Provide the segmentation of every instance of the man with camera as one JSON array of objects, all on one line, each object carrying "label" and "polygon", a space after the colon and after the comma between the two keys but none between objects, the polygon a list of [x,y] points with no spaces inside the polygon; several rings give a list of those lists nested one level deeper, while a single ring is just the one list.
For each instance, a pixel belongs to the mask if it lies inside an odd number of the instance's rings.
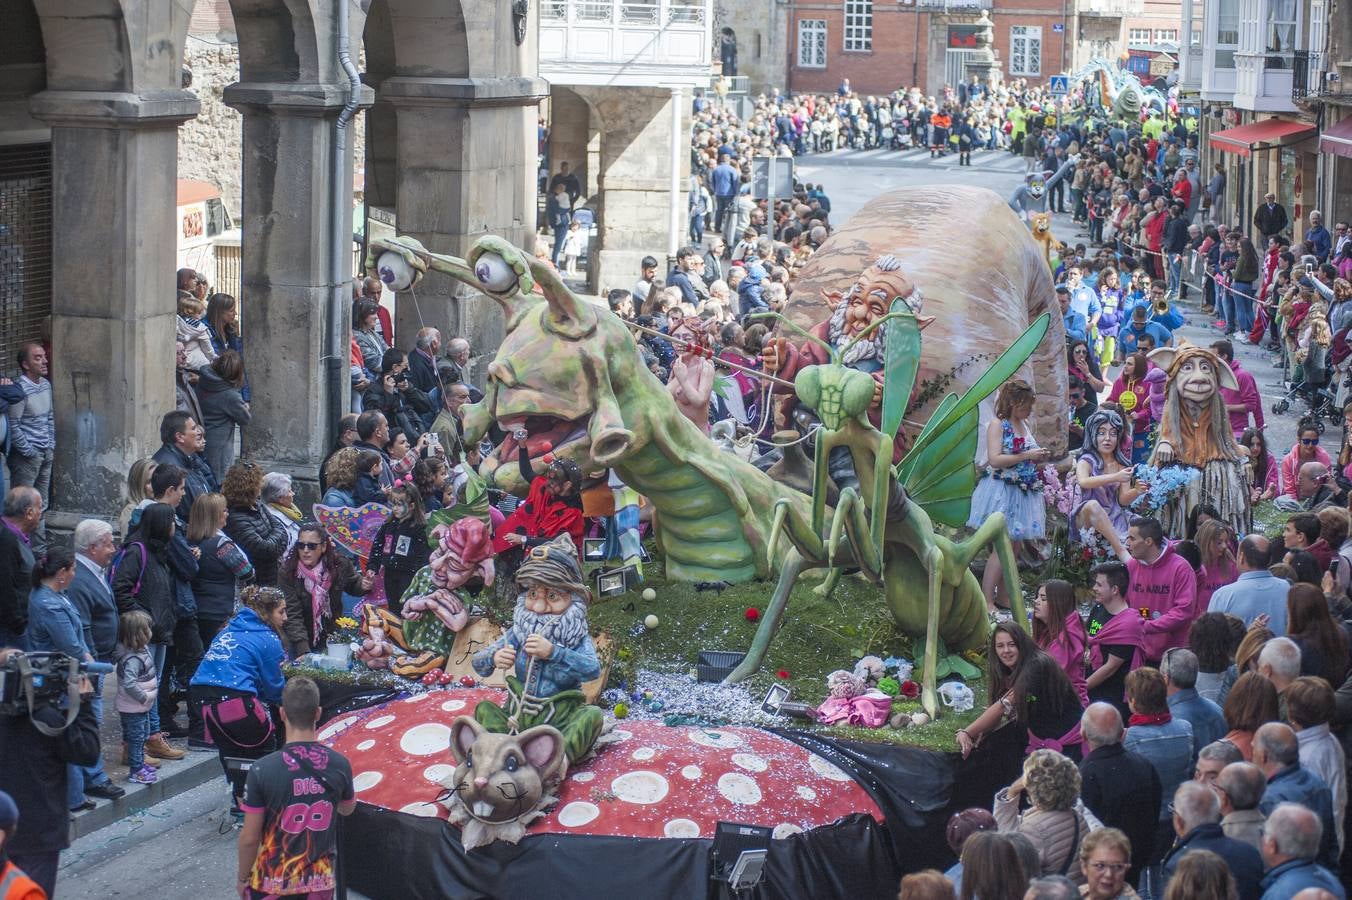
[{"label": "man with camera", "polygon": [[77,665],[75,685],[71,686],[71,660],[63,654],[26,654],[14,648],[0,648],[0,789],[13,797],[24,824],[4,844],[10,860],[53,897],[60,852],[70,845],[67,803],[68,765],[92,766],[98,758],[100,749],[98,728],[90,703],[94,689],[83,667]]}]

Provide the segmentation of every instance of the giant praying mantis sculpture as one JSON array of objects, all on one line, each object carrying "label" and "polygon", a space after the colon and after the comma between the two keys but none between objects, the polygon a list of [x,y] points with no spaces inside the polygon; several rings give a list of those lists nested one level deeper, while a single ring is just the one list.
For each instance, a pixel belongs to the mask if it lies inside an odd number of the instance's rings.
[{"label": "giant praying mantis sculpture", "polygon": [[[968,563],[992,542],[1001,561],[1017,621],[1024,621],[1014,557],[1002,516],[992,516],[969,538],[956,542],[935,531],[934,521],[958,528],[966,521],[973,483],[978,403],[1023,365],[1049,326],[1045,314],[961,397],[948,396],[917,437],[906,457],[893,469],[892,448],[916,376],[921,344],[916,319],[902,303],[889,317],[883,429],[873,428],[866,415],[874,393],[873,378],[836,363],[806,367],[794,381],[799,400],[817,411],[823,426],[817,437],[817,489],[812,497],[771,480],[765,473],[718,448],[678,410],[660,381],[643,366],[633,336],[619,317],[572,294],[549,264],[530,258],[499,237],[477,239],[465,260],[430,252],[409,237],[372,242],[367,265],[396,290],[409,287],[430,268],[468,284],[500,303],[507,317],[506,337],[488,371],[484,400],[465,410],[466,439],[476,442],[495,420],[509,432],[524,427],[528,455],[570,458],[585,472],[611,467],[657,509],[657,536],[669,577],[694,581],[741,581],[778,574],[778,582],[746,658],[728,679],[740,682],[759,668],[785,613],[791,590],[802,572],[826,568],[828,590],[844,567],[856,567],[881,588],[900,629],[925,639],[922,702],[931,715],[937,713],[936,675],[940,640],[955,651],[982,647],[988,632],[985,599]],[[825,459],[833,446],[848,446],[862,489],[845,489],[826,531]],[[514,443],[484,465],[501,488],[519,488]]]}]

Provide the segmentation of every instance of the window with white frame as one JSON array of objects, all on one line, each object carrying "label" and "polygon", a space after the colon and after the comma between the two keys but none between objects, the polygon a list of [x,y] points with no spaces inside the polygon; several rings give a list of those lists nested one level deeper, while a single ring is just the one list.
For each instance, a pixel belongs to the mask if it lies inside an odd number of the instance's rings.
[{"label": "window with white frame", "polygon": [[1009,73],[1014,76],[1037,76],[1041,74],[1042,31],[1040,26],[1011,26]]},{"label": "window with white frame", "polygon": [[827,23],[823,19],[799,19],[798,24],[798,60],[797,64],[799,68],[826,68]]},{"label": "window with white frame", "polygon": [[1178,38],[1178,29],[1157,29],[1154,33],[1154,38],[1156,43],[1176,43]]},{"label": "window with white frame", "polygon": [[1268,6],[1267,53],[1290,54],[1295,48],[1295,36],[1298,12],[1296,0],[1270,0]]},{"label": "window with white frame", "polygon": [[1217,30],[1215,43],[1214,66],[1219,69],[1235,68],[1234,57],[1239,45],[1240,15],[1240,0],[1219,0],[1217,11]]},{"label": "window with white frame", "polygon": [[1152,38],[1152,33],[1150,29],[1134,28],[1129,30],[1128,39],[1128,43],[1132,45],[1150,45]]},{"label": "window with white frame", "polygon": [[872,51],[873,0],[844,0],[844,51]]}]

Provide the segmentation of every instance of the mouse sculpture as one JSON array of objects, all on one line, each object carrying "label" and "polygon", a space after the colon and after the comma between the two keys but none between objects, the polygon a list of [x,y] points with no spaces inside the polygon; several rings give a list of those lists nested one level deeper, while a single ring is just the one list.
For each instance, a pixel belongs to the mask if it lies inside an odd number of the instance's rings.
[{"label": "mouse sculpture", "polygon": [[567,768],[563,735],[550,725],[539,725],[514,735],[489,731],[470,716],[460,716],[453,722],[450,749],[457,765],[447,780],[441,783],[449,790],[442,798],[449,811],[448,821],[462,827],[461,843],[467,851],[497,841],[515,844],[525,835],[527,825],[544,814],[557,801],[556,790]]}]

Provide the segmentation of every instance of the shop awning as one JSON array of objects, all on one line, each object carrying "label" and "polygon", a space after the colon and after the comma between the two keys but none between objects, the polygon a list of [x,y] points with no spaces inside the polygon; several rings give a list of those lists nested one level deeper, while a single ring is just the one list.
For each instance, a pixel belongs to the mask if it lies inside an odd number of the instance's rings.
[{"label": "shop awning", "polygon": [[1213,148],[1223,151],[1248,156],[1252,150],[1264,150],[1297,142],[1311,135],[1316,127],[1310,123],[1280,119],[1269,119],[1211,133],[1209,142]]},{"label": "shop awning", "polygon": [[1320,136],[1320,143],[1319,148],[1321,153],[1329,153],[1347,158],[1352,158],[1352,118],[1345,118],[1322,132]]}]

